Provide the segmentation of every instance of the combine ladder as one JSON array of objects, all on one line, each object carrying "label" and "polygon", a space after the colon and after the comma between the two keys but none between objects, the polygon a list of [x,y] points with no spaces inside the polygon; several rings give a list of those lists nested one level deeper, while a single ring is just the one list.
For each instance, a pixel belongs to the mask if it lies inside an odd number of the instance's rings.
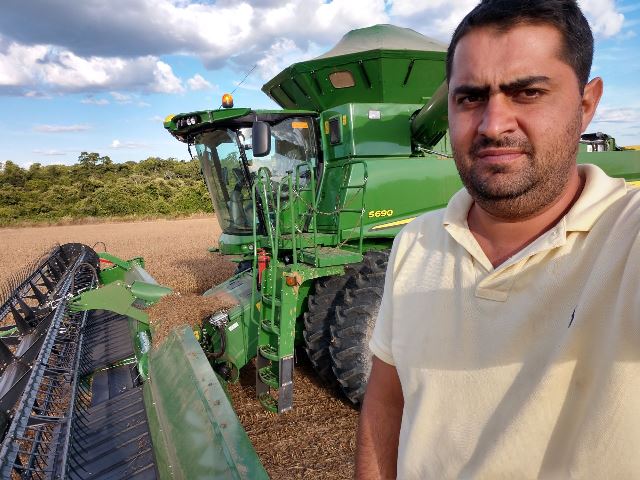
[{"label": "combine ladder", "polygon": [[[253,195],[254,211],[254,245],[258,244],[257,231],[256,204],[258,200],[262,206],[266,224],[268,245],[271,255],[269,264],[254,281],[252,293],[253,317],[259,330],[256,363],[256,393],[261,404],[269,411],[280,413],[290,410],[293,405],[293,380],[295,335],[298,306],[298,287],[302,281],[299,272],[332,268],[349,263],[356,263],[362,260],[362,250],[364,201],[367,178],[366,163],[359,161],[349,161],[346,165],[362,164],[364,171],[362,184],[349,185],[349,174],[350,168],[346,169],[339,195],[346,196],[348,191],[354,189],[362,191],[359,208],[343,208],[327,215],[337,215],[335,239],[344,244],[352,239],[340,240],[340,213],[359,214],[359,241],[357,250],[319,246],[317,222],[317,202],[313,168],[307,164],[306,168],[311,173],[310,186],[306,188],[300,186],[300,166],[295,170],[295,185],[290,174],[278,184],[275,198],[269,171],[265,168],[259,170]],[[282,236],[281,227],[282,212],[286,209],[290,211],[290,234],[292,261],[288,266],[279,260],[279,250]],[[306,226],[307,233],[299,232],[296,194],[306,208],[301,220]],[[283,208],[281,204],[283,184],[288,186],[289,200]],[[311,205],[307,204],[298,194],[304,190],[311,192]],[[258,272],[258,250],[254,249],[254,272]],[[302,243],[312,239],[312,246]]]},{"label": "combine ladder", "polygon": [[[268,265],[253,283],[252,304],[256,306],[257,313],[254,309],[254,317],[258,323],[259,331],[256,364],[256,393],[261,404],[269,411],[282,413],[291,409],[293,404],[293,379],[295,318],[291,319],[291,315],[282,314],[296,308],[283,288],[283,264],[277,260],[280,232],[280,218],[282,190],[282,182],[278,186],[274,209],[272,183],[268,169],[264,168],[259,170],[256,183],[266,222],[267,236],[272,257]],[[254,244],[258,244],[256,231],[257,219],[254,206]],[[258,272],[258,255],[254,248],[254,272]],[[256,206],[255,188],[252,201]],[[291,185],[290,176],[286,181]],[[273,390],[278,395],[272,395]]]}]

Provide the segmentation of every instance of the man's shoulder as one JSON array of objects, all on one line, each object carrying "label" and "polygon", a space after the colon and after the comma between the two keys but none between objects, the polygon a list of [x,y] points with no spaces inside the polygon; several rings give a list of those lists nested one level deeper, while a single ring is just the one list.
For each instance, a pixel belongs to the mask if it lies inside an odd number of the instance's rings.
[{"label": "man's shoulder", "polygon": [[422,214],[417,217],[409,223],[400,231],[400,235],[407,237],[444,232],[443,224],[444,220],[445,211],[444,207],[443,209],[432,210]]},{"label": "man's shoulder", "polygon": [[624,216],[626,219],[638,222],[640,222],[640,187],[629,186],[627,192],[611,206],[615,206],[618,208],[612,209],[617,212],[616,215]]}]

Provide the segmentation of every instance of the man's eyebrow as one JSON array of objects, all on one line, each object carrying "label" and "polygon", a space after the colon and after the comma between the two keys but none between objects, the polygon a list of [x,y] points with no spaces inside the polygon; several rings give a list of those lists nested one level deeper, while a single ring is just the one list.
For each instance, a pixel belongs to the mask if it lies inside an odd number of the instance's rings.
[{"label": "man's eyebrow", "polygon": [[551,80],[548,76],[540,75],[538,76],[530,76],[521,78],[509,83],[504,84],[500,84],[499,88],[503,92],[507,93],[511,92],[515,92],[529,88],[537,84],[543,83],[547,83]]},{"label": "man's eyebrow", "polygon": [[484,86],[466,85],[463,84],[453,89],[452,96],[463,95],[467,95],[479,97],[485,97],[489,95],[490,91],[490,87],[487,85]]},{"label": "man's eyebrow", "polygon": [[[536,76],[531,76],[520,78],[508,83],[500,84],[499,87],[502,92],[509,93],[515,92],[529,88],[537,84],[550,82],[550,78],[543,75]],[[480,97],[484,97],[488,96],[491,90],[490,86],[486,85],[478,86],[480,85],[464,84],[453,89],[452,94],[453,96],[462,95],[467,95]]]}]

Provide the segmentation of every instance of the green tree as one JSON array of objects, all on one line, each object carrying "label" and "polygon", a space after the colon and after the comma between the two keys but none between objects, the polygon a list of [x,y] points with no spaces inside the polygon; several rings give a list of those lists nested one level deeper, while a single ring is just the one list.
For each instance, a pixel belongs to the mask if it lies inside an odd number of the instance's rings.
[{"label": "green tree", "polygon": [[99,154],[95,152],[81,152],[78,158],[78,163],[82,166],[88,169],[95,167],[98,163],[100,158]]}]

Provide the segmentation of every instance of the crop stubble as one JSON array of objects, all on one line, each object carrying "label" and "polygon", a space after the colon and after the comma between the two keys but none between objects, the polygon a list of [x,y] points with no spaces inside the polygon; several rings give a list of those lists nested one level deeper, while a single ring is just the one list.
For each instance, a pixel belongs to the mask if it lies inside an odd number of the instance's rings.
[{"label": "crop stubble", "polygon": [[[0,229],[0,284],[56,243],[79,242],[92,246],[98,242],[104,242],[108,251],[124,258],[143,256],[146,261],[146,268],[159,283],[170,286],[183,296],[179,301],[174,298],[168,302],[178,302],[185,314],[181,316],[174,313],[171,324],[193,324],[192,312],[202,315],[202,304],[196,295],[227,278],[234,270],[235,264],[220,256],[207,252],[207,247],[216,243],[220,230],[214,218],[194,218],[178,220],[162,220],[138,222]],[[234,408],[271,478],[276,479],[311,478],[331,479],[352,478],[357,412],[335,392],[321,385],[304,353],[298,352],[294,380],[295,390],[293,411],[278,416],[265,411],[255,397],[254,381],[255,371],[252,366],[244,367],[239,383],[229,386]],[[96,246],[97,251],[103,249],[101,244]]]}]

